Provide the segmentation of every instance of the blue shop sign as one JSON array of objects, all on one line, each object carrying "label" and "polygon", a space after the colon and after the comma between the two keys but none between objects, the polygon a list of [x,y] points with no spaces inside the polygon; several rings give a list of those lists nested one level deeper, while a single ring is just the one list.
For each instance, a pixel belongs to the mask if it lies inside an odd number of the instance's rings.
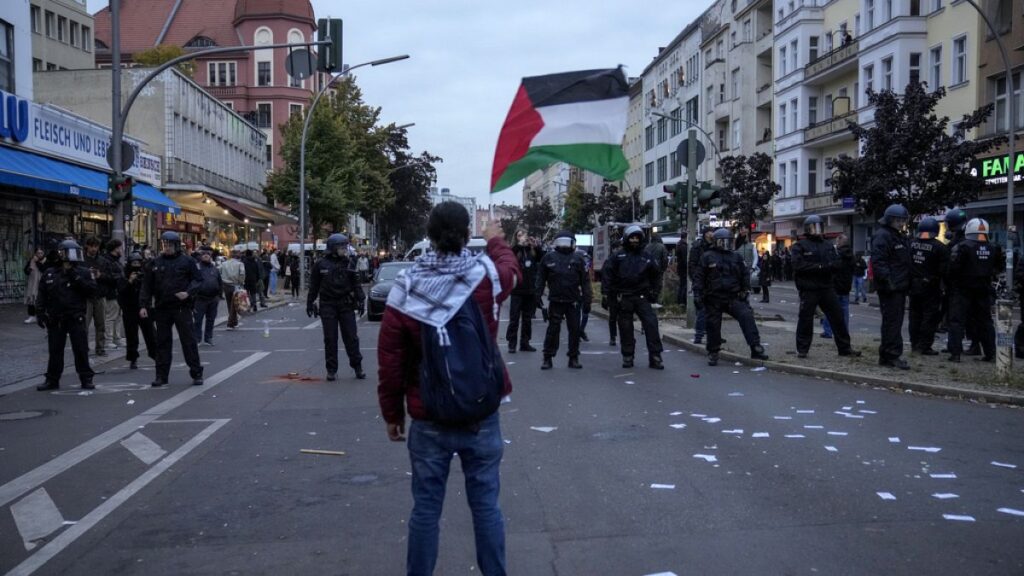
[{"label": "blue shop sign", "polygon": [[15,95],[0,91],[0,139],[11,140],[17,143],[23,142],[29,137],[29,101],[19,98]]}]

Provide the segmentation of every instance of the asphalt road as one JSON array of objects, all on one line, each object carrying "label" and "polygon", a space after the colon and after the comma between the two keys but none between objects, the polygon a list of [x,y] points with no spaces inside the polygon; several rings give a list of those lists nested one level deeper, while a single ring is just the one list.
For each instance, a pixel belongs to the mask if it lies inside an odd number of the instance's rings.
[{"label": "asphalt road", "polygon": [[[501,410],[506,452],[501,475],[510,573],[523,575],[780,574],[1022,574],[1024,568],[1024,415],[1020,410],[897,393],[732,366],[706,367],[703,356],[668,350],[665,371],[621,368],[602,321],[594,321],[583,349],[583,371],[568,371],[563,347],[553,371],[539,371],[540,353],[506,355],[516,390]],[[131,372],[121,363],[97,378],[97,393],[81,396],[70,374],[57,394],[7,386],[0,393],[0,574],[402,574],[410,499],[407,449],[387,440],[376,402],[376,323],[359,323],[369,379],[358,382],[343,368],[336,383],[323,382],[321,330],[296,307],[270,310],[270,337],[254,321],[238,332],[217,332],[215,349],[201,348],[208,384],[191,388],[185,367],[176,367],[167,389],[149,389],[152,368]],[[476,574],[470,517],[455,464],[443,521],[439,574]],[[345,451],[343,456],[303,454],[302,449]],[[534,345],[539,347],[545,325],[535,322]]]}]

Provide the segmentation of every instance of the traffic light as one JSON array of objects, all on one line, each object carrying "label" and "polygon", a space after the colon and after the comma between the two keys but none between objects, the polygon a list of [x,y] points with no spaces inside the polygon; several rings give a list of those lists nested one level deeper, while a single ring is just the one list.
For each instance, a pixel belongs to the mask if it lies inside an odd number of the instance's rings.
[{"label": "traffic light", "polygon": [[114,203],[126,202],[131,203],[132,196],[133,180],[131,176],[123,175],[112,175],[108,176],[108,185],[111,201]]},{"label": "traffic light", "polygon": [[317,69],[322,72],[337,72],[343,69],[342,48],[343,33],[342,19],[318,19],[317,42],[330,41],[331,45],[317,45]]},{"label": "traffic light", "polygon": [[696,198],[695,198],[697,206],[700,212],[709,212],[714,208],[722,205],[721,194],[721,187],[714,185],[709,182],[704,181],[698,183]]},{"label": "traffic light", "polygon": [[674,227],[681,227],[685,224],[688,213],[688,209],[686,205],[686,185],[681,182],[675,184],[663,186],[663,190],[666,194],[664,201],[668,218]]}]

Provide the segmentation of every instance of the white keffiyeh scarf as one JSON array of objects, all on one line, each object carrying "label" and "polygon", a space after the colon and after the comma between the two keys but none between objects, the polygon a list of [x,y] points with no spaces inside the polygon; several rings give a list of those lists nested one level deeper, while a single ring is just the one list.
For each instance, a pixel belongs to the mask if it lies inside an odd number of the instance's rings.
[{"label": "white keffiyeh scarf", "polygon": [[484,278],[489,277],[492,286],[493,314],[496,320],[499,310],[496,300],[501,291],[500,279],[493,261],[484,253],[476,255],[464,248],[460,254],[438,254],[430,250],[416,259],[414,266],[401,272],[388,296],[387,305],[423,323],[442,329],[455,314]]}]

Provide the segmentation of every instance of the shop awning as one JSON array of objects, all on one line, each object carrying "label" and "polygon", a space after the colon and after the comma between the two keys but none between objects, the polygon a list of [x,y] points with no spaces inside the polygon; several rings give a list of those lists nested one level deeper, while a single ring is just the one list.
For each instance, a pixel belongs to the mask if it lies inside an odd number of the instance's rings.
[{"label": "shop awning", "polygon": [[288,222],[293,219],[288,215],[269,208],[256,207],[237,201],[228,199],[214,195],[208,195],[207,197],[240,220],[248,220],[262,223],[279,224]]},{"label": "shop awning", "polygon": [[[0,147],[0,183],[13,186],[40,190],[54,193],[87,198],[104,202],[108,201],[107,181],[108,177],[106,173],[8,147]],[[161,212],[179,213],[180,209],[175,202],[147,183],[136,182],[133,187],[134,205]]]}]

